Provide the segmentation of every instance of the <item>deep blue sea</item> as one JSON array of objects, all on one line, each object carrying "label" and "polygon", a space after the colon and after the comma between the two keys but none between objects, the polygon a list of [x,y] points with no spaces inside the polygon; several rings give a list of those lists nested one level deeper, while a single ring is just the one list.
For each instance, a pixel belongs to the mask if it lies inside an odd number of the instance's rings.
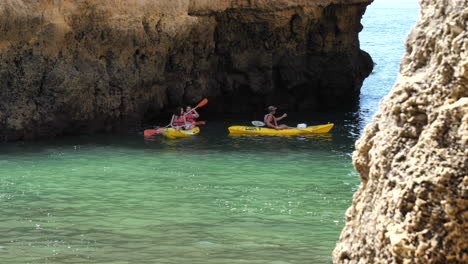
[{"label": "deep blue sea", "polygon": [[225,127],[241,121],[229,118],[223,122],[208,122],[199,136],[178,140],[166,140],[161,137],[150,141],[144,140],[140,132],[72,137],[36,142],[19,142],[0,145],[0,263],[10,264],[41,263],[96,263],[231,264],[240,263],[257,264],[330,263],[332,251],[344,225],[344,213],[351,203],[353,193],[359,185],[359,177],[351,164],[351,155],[355,141],[376,111],[381,98],[389,92],[397,77],[400,61],[404,53],[404,40],[419,14],[417,1],[389,1],[377,0],[368,9],[363,19],[364,30],[360,35],[362,49],[368,51],[376,63],[374,71],[364,83],[359,110],[351,112],[314,113],[305,117],[288,117],[289,122],[305,122],[309,124],[331,122],[337,124],[331,133],[307,136],[271,137],[229,136]]}]

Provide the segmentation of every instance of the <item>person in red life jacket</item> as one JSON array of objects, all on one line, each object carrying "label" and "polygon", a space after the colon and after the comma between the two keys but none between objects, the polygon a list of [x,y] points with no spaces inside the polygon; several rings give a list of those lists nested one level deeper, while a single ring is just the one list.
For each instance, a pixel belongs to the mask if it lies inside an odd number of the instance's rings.
[{"label": "person in red life jacket", "polygon": [[287,117],[287,114],[286,113],[284,114],[280,117],[279,118],[275,117],[276,111],[277,108],[274,106],[270,106],[267,108],[269,113],[265,115],[264,119],[264,123],[269,127],[279,130],[287,129],[289,128],[287,125],[283,124],[278,125],[278,121],[282,120],[283,118]]},{"label": "person in red life jacket", "polygon": [[194,108],[193,110],[191,106],[187,106],[186,109],[185,116],[188,127],[187,129],[193,129],[195,126],[193,124],[195,121],[195,119],[199,118],[199,114]]},{"label": "person in red life jacket", "polygon": [[174,129],[179,130],[180,130],[187,124],[186,119],[184,114],[184,110],[181,106],[180,108],[177,108],[177,109],[174,113],[171,120],[171,124],[170,124]]}]

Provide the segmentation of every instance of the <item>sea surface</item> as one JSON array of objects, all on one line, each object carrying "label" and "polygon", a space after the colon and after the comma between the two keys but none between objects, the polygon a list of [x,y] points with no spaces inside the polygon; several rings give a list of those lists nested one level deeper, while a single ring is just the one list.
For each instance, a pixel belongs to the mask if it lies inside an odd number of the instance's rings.
[{"label": "sea surface", "polygon": [[226,264],[245,263],[252,264],[331,263],[331,254],[344,224],[344,212],[351,204],[353,192],[359,187],[359,177],[351,164],[351,154],[356,140],[377,109],[379,101],[392,87],[398,74],[399,64],[404,52],[404,40],[418,16],[419,8],[416,1],[377,1],[368,8],[363,20],[364,29],[360,36],[362,48],[370,53],[376,64],[374,72],[364,83],[359,110],[351,112],[289,113],[288,124],[303,122],[313,124],[332,122],[337,124],[331,133],[307,136],[273,137],[229,136],[226,127],[233,124],[248,125],[247,119],[261,119],[261,116],[229,116],[223,121],[209,120],[199,136],[178,140],[165,140],[160,137],[145,141],[139,130],[124,134],[83,136],[36,142],[20,142],[0,145],[0,263],[10,264],[41,263],[103,263]]}]

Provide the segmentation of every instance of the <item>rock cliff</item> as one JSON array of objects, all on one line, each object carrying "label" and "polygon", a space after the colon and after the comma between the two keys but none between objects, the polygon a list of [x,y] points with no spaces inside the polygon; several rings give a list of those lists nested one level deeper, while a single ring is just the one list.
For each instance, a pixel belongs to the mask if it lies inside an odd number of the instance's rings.
[{"label": "rock cliff", "polygon": [[191,0],[1,0],[0,6],[0,141],[54,136],[60,134],[102,130],[106,131],[139,124],[145,118],[154,118],[161,112],[181,104],[194,104],[205,97],[211,98],[209,106],[212,111],[242,111],[263,108],[268,104],[282,102],[285,108],[302,108],[335,107],[354,103],[358,98],[361,85],[372,69],[372,61],[368,54],[359,49],[358,33],[362,28],[360,21],[366,7],[372,0]]},{"label": "rock cliff", "polygon": [[422,0],[420,19],[407,39],[405,56],[401,63],[400,74],[396,84],[388,96],[382,101],[378,112],[357,143],[353,158],[354,164],[361,177],[361,186],[355,194],[353,203],[346,213],[346,224],[334,253],[334,263],[468,263],[468,60],[468,0],[443,1],[433,0]]}]

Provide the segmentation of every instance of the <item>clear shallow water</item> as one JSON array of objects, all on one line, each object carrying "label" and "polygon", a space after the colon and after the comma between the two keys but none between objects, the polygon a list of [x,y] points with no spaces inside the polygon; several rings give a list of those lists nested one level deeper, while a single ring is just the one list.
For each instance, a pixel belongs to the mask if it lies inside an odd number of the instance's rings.
[{"label": "clear shallow water", "polygon": [[361,48],[369,53],[373,59],[375,64],[373,72],[370,77],[366,79],[361,90],[360,105],[360,116],[366,124],[370,122],[374,114],[378,108],[378,104],[383,96],[387,94],[395,82],[399,71],[399,66],[405,50],[404,43],[411,28],[416,22],[419,15],[419,4],[417,0],[375,0],[368,8],[361,22],[364,27],[363,31],[359,34],[360,40]]},{"label": "clear shallow water", "polygon": [[[146,141],[136,132],[123,135],[99,135],[65,138],[52,141],[4,144],[0,146],[0,263],[284,263],[331,263],[330,255],[344,224],[344,214],[360,181],[352,166],[350,157],[354,142],[375,111],[380,98],[388,92],[396,78],[399,62],[404,50],[402,41],[417,17],[418,5],[401,4],[398,8],[390,8],[378,0],[368,10],[363,20],[365,29],[361,34],[361,44],[373,57],[377,64],[374,72],[365,83],[359,111],[344,113],[310,113],[301,115],[289,112],[288,122],[292,124],[300,122],[315,123],[333,122],[337,125],[329,134],[301,137],[232,137],[227,135],[226,127],[230,124],[242,124],[241,117],[229,117],[224,123],[209,120],[199,137],[174,141],[164,140]],[[247,119],[261,119],[250,115]]]},{"label": "clear shallow water", "polygon": [[[302,263],[306,260],[326,261],[329,257],[323,253],[333,247],[339,228],[343,223],[343,211],[349,204],[350,195],[358,183],[346,153],[335,151],[330,137],[310,138],[227,138],[214,140],[204,136],[194,139],[179,141],[160,141],[138,144],[128,135],[101,144],[91,143],[85,137],[75,145],[67,145],[70,139],[42,148],[16,147],[9,149],[10,154],[2,155],[0,175],[2,218],[1,258],[9,263],[45,262],[68,263],[165,263],[270,263],[281,260],[285,263]],[[274,143],[278,151],[271,151]],[[310,151],[310,146],[315,146],[315,151]],[[19,151],[26,148],[30,151]]]}]

